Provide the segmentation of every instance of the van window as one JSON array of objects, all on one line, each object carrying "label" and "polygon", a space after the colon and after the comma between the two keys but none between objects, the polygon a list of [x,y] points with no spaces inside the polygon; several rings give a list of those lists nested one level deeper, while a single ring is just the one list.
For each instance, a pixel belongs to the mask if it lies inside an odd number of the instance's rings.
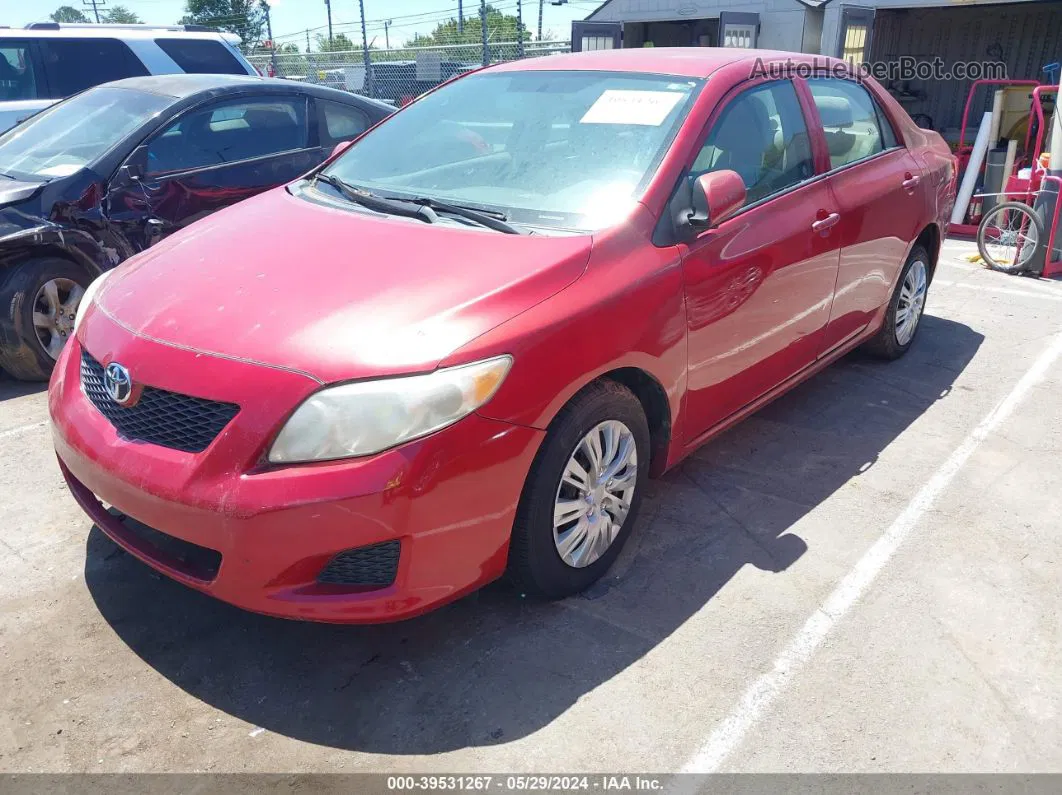
[{"label": "van window", "polygon": [[201,39],[189,39],[159,38],[154,41],[185,73],[208,74],[248,74],[246,70],[233,55],[221,42]]},{"label": "van window", "polygon": [[0,41],[0,101],[32,100],[38,98],[38,82],[28,42]]},{"label": "van window", "polygon": [[147,173],[158,174],[202,168],[251,159],[307,147],[306,104],[304,98],[277,98],[223,102],[188,113],[172,124],[149,144]]},{"label": "van window", "polygon": [[148,71],[125,43],[116,39],[94,38],[90,39],[42,38],[38,41],[44,67],[48,76],[50,98],[64,98],[88,88],[107,82],[131,77],[149,75]]}]

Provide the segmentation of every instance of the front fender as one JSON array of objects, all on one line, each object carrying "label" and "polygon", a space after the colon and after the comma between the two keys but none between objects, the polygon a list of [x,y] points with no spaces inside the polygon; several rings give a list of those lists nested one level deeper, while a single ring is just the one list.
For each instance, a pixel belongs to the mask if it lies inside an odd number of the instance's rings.
[{"label": "front fender", "polygon": [[82,230],[66,228],[57,224],[39,221],[37,225],[15,229],[0,229],[4,234],[0,235],[0,268],[7,268],[17,265],[28,257],[51,255],[66,256],[84,268],[94,278],[117,264],[122,259],[116,250],[106,248],[90,234]]}]

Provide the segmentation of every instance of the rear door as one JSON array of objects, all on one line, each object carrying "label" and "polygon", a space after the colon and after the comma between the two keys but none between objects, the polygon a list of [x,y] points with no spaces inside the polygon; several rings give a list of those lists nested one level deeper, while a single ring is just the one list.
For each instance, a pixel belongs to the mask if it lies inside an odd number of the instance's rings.
[{"label": "rear door", "polygon": [[127,163],[143,176],[125,185],[117,184],[108,192],[108,216],[121,227],[135,247],[144,248],[167,235],[219,209],[299,177],[324,158],[307,97],[295,95],[279,95],[253,98],[241,97],[221,100],[198,106],[178,117],[136,150]]},{"label": "rear door", "polygon": [[42,38],[37,39],[37,46],[47,81],[50,97],[54,99],[65,98],[86,89],[106,82],[149,74],[148,70],[126,43],[118,39],[104,38]]},{"label": "rear door", "polygon": [[690,244],[683,265],[686,288],[689,369],[687,401],[689,442],[813,363],[821,347],[837,274],[839,243],[835,229],[836,213],[825,179],[817,173],[808,131],[808,117],[791,80],[761,81],[729,98],[710,127],[687,178],[722,168],[738,172],[747,186],[746,209],[701,234]]},{"label": "rear door", "polygon": [[867,89],[854,80],[831,77],[813,77],[807,82],[828,147],[830,166],[827,181],[834,205],[841,217],[838,227],[841,247],[837,286],[822,349],[824,354],[860,333],[889,299],[910,242],[918,235],[925,212],[923,193],[918,186],[923,172],[901,141],[891,123]]}]

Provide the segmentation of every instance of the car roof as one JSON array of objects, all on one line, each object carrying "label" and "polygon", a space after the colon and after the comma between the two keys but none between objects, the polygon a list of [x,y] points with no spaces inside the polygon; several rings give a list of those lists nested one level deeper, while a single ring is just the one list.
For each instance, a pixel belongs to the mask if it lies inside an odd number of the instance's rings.
[{"label": "car roof", "polygon": [[197,74],[177,73],[126,78],[101,85],[148,92],[177,99],[184,99],[200,93],[211,92],[227,88],[235,91],[242,88],[265,87],[282,89],[296,93],[307,94],[338,101],[346,100],[377,106],[389,113],[394,111],[393,107],[385,103],[341,90],[297,81],[232,74]]},{"label": "car roof", "polygon": [[601,50],[559,54],[509,62],[488,68],[488,72],[511,71],[541,71],[564,70],[607,71],[659,74],[690,77],[706,77],[721,67],[735,63],[747,62],[752,66],[759,58],[765,63],[787,60],[795,65],[804,63],[822,67],[844,63],[838,59],[823,56],[781,51],[731,48],[703,47],[662,47]]},{"label": "car roof", "polygon": [[125,40],[152,40],[158,38],[180,38],[184,39],[221,40],[237,43],[241,40],[234,34],[208,30],[188,30],[181,26],[168,26],[77,23],[48,23],[48,27],[27,26],[23,28],[0,26],[0,38],[17,38],[21,39],[36,38],[107,38]]}]

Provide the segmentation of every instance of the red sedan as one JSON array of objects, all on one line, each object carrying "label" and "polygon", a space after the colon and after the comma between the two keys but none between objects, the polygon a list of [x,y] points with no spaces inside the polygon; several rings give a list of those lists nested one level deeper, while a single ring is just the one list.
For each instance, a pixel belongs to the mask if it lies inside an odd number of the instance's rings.
[{"label": "red sedan", "polygon": [[402,109],[308,177],[214,214],[128,261],[92,284],[49,388],[55,445],[70,491],[98,526],[123,548],[172,578],[244,608],[279,616],[341,622],[376,622],[412,617],[508,573],[525,592],[560,598],[586,588],[608,570],[633,530],[648,477],[666,471],[702,443],[859,345],[894,359],[913,345],[954,194],[953,158],[937,134],[919,129],[878,84],[849,75],[840,61],[794,54],[725,49],[645,49],[572,54],[503,64],[460,78]]}]

